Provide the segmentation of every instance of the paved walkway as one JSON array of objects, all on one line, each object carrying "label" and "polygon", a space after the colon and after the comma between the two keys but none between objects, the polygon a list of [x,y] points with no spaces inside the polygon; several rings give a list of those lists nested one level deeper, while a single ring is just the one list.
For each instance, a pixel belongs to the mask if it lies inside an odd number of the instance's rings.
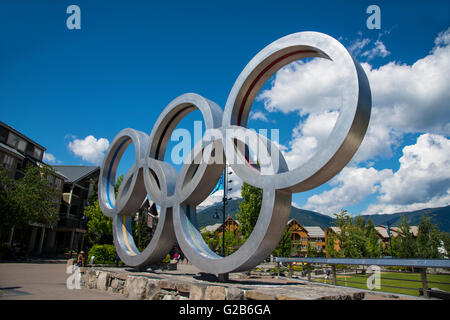
[{"label": "paved walkway", "polygon": [[0,263],[0,300],[32,300],[36,299],[49,300],[57,299],[62,300],[122,300],[126,299],[123,295],[110,293],[98,290],[92,290],[84,288],[79,289],[69,290],[66,285],[66,281],[69,275],[65,273],[66,271],[66,263],[41,263]]}]

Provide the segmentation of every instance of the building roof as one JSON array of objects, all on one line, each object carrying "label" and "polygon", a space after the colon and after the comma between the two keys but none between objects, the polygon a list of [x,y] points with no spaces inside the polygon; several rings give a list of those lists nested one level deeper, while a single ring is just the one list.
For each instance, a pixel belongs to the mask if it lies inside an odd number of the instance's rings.
[{"label": "building roof", "polygon": [[26,157],[21,153],[13,148],[1,142],[0,143],[0,149],[2,149],[7,152],[12,154],[22,159]]},{"label": "building roof", "polygon": [[[214,232],[220,229],[221,231],[223,224],[221,223],[216,223],[218,224],[209,225],[204,227],[201,231],[202,233],[208,231]],[[232,220],[234,222],[238,225],[240,225],[240,222],[234,219],[230,216],[228,216],[225,222],[226,224],[228,220]]]},{"label": "building roof", "polygon": [[305,228],[307,232],[309,237],[316,238],[325,238],[325,236],[324,232],[320,227],[316,226],[304,226],[304,230]]},{"label": "building roof", "polygon": [[[397,236],[402,233],[399,227],[391,227],[390,230],[391,234],[396,237]],[[410,226],[410,230],[409,231],[414,235],[412,236],[417,237],[418,233],[418,226]],[[383,227],[385,228],[384,225]]]},{"label": "building roof", "polygon": [[22,138],[28,142],[42,149],[43,149],[44,153],[46,150],[46,148],[36,142],[23,134],[10,126],[1,121],[0,120],[0,125],[6,128],[11,131],[15,134]]},{"label": "building roof", "polygon": [[64,181],[71,183],[76,182],[87,176],[100,169],[98,166],[85,166],[65,165],[53,165],[52,167],[58,172],[62,174],[68,178]]},{"label": "building roof", "polygon": [[218,224],[210,225],[209,225],[203,228],[202,231],[203,232],[207,232],[207,231],[211,232],[215,232],[218,228],[222,226],[222,223],[216,223]]},{"label": "building roof", "polygon": [[389,235],[385,227],[383,226],[376,226],[375,229],[380,236],[385,239],[388,239],[389,237]]},{"label": "building roof", "polygon": [[340,234],[341,230],[340,227],[339,227],[332,226],[328,228],[328,231],[331,231],[335,233],[336,234]]}]

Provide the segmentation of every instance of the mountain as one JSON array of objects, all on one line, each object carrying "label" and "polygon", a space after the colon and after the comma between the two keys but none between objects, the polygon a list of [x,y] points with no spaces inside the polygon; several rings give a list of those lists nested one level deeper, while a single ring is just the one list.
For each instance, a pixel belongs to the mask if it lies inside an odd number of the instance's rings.
[{"label": "mountain", "polygon": [[362,216],[366,218],[366,222],[370,218],[375,225],[384,225],[388,224],[392,226],[397,226],[401,221],[401,217],[405,214],[407,221],[410,225],[419,225],[421,218],[424,214],[429,213],[432,217],[432,223],[436,224],[440,231],[450,232],[450,206],[445,206],[447,207],[431,208],[408,212],[402,212],[390,214],[364,215]]},{"label": "mountain", "polygon": [[[437,225],[440,231],[450,232],[450,206],[445,207],[424,209],[410,212],[402,212],[390,214],[362,215],[366,220],[371,219],[375,225],[384,225],[388,224],[392,226],[397,226],[401,221],[401,216],[406,215],[409,225],[419,225],[422,215],[429,213],[432,217],[432,222]],[[319,226],[323,228],[334,225],[334,218],[317,212],[291,207],[290,218],[295,218],[301,225],[308,226]],[[205,205],[198,209],[197,220],[200,228],[212,224],[222,223],[222,203],[218,201],[207,207]],[[239,209],[239,202],[242,199],[234,199],[229,201],[226,207],[226,216],[230,215],[231,217],[236,218],[236,213]],[[216,211],[218,218],[214,218]]]},{"label": "mountain", "polygon": [[[301,224],[305,226],[320,226],[323,228],[332,225],[334,218],[316,212],[300,209],[295,207],[291,207],[291,211],[290,218],[294,218]],[[200,228],[205,226],[214,224],[218,223],[222,223],[222,209],[223,211],[222,203],[217,203],[213,205],[198,211],[197,218],[198,224]],[[240,199],[234,199],[227,202],[226,208],[226,212],[225,216],[229,215],[235,219],[236,217],[236,213],[239,209],[239,203]],[[214,218],[217,209],[218,218]]]}]

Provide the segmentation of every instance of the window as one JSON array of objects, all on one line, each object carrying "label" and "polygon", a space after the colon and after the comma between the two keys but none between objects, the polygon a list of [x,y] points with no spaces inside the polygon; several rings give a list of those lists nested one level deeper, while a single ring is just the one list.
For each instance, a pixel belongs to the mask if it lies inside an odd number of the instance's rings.
[{"label": "window", "polygon": [[6,154],[4,156],[3,163],[4,167],[8,168],[9,169],[13,169],[14,167],[14,159],[15,161],[14,157],[10,156]]},{"label": "window", "polygon": [[54,185],[53,184],[55,177],[51,175],[48,175],[47,178],[49,182],[50,185]]},{"label": "window", "polygon": [[42,150],[36,147],[34,148],[33,157],[40,160],[42,159]]},{"label": "window", "polygon": [[8,133],[9,131],[5,128],[0,126],[0,142],[1,142],[5,143],[7,139]]},{"label": "window", "polygon": [[62,184],[62,180],[58,178],[56,178],[55,181],[55,187],[59,190],[61,190]]},{"label": "window", "polygon": [[16,135],[14,133],[10,132],[8,138],[7,143],[11,146],[23,152],[25,152],[26,145],[26,141],[22,139]]}]

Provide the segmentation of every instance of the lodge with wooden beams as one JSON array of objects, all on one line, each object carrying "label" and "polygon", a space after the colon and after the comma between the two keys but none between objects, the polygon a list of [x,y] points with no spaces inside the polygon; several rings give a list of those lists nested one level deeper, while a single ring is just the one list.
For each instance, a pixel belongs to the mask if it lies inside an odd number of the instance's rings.
[{"label": "lodge with wooden beams", "polygon": [[[287,225],[291,233],[291,238],[294,249],[291,256],[306,256],[307,252],[308,242],[312,249],[319,251],[325,251],[325,232],[318,226],[303,226],[294,218],[288,221]],[[230,231],[237,232],[239,227],[240,223],[230,216],[228,216],[225,222],[225,232]],[[201,229],[201,232],[209,232],[216,233],[220,236],[222,236],[223,228],[223,223],[218,223],[216,224],[207,226]]]}]

